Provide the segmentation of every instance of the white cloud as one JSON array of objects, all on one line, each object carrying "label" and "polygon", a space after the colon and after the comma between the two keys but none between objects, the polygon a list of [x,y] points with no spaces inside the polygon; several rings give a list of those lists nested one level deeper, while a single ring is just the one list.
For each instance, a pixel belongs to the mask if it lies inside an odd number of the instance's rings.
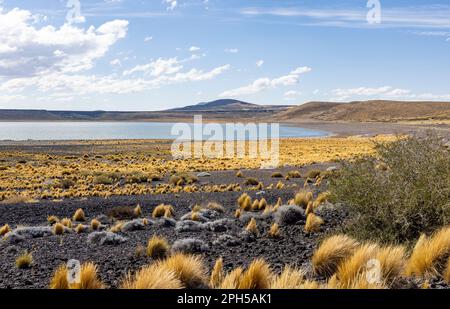
[{"label": "white cloud", "polygon": [[152,36],[148,36],[144,38],[144,42],[149,42],[153,40],[153,37]]},{"label": "white cloud", "polygon": [[300,95],[302,94],[298,91],[294,90],[291,90],[284,93],[284,99],[287,100],[293,100]]},{"label": "white cloud", "polygon": [[146,74],[156,77],[165,74],[172,74],[177,72],[181,70],[183,66],[179,64],[179,62],[176,57],[174,58],[170,58],[166,59],[160,58],[147,64],[142,65],[138,65],[133,68],[129,70],[124,71],[123,74],[125,76],[140,72]]},{"label": "white cloud", "polygon": [[110,61],[110,64],[113,66],[119,66],[121,65],[121,61],[118,59],[114,59]]},{"label": "white cloud", "polygon": [[225,52],[228,53],[232,53],[234,54],[239,52],[240,51],[236,48],[228,48],[230,49],[225,49]]},{"label": "white cloud", "polygon": [[248,85],[234,89],[228,90],[223,92],[218,96],[223,97],[234,97],[238,96],[254,94],[268,89],[275,88],[281,86],[290,86],[298,84],[300,75],[310,72],[312,68],[306,67],[299,67],[292,71],[288,74],[277,78],[272,79],[268,78],[260,78]]},{"label": "white cloud", "polygon": [[191,52],[196,52],[201,50],[201,48],[200,47],[192,46],[189,48],[190,53]]},{"label": "white cloud", "polygon": [[405,96],[411,93],[411,91],[406,89],[394,88],[390,86],[384,86],[382,87],[374,88],[368,87],[364,87],[345,89],[334,89],[332,92],[336,100],[340,101],[349,99],[353,97],[381,97],[379,96],[388,97],[400,97]]},{"label": "white cloud", "polygon": [[109,49],[113,45],[120,39],[125,37],[127,32],[128,20],[116,20],[105,23],[96,29],[92,25],[87,30],[66,24],[57,29],[51,25],[36,29],[31,12],[16,8],[9,11],[0,10],[0,76],[9,77],[31,76],[44,73],[59,72],[76,72],[92,68],[94,61],[104,56]]},{"label": "white cloud", "polygon": [[259,67],[263,66],[264,62],[264,60],[260,59],[262,60],[258,60],[256,63],[256,66]]}]

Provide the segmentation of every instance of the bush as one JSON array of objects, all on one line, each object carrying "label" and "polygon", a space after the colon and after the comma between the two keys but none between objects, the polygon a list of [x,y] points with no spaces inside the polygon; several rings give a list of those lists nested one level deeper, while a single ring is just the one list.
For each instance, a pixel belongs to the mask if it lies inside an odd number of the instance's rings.
[{"label": "bush", "polygon": [[[403,138],[391,143],[376,144],[378,158],[370,157],[357,158],[354,162],[342,162],[342,169],[330,179],[331,201],[343,203],[350,213],[349,221],[345,228],[347,232],[359,239],[377,240],[383,242],[409,242],[418,238],[421,233],[430,233],[442,226],[447,225],[450,221],[450,154],[441,139],[431,132],[424,137],[411,137]],[[380,163],[386,168],[379,169]]]}]

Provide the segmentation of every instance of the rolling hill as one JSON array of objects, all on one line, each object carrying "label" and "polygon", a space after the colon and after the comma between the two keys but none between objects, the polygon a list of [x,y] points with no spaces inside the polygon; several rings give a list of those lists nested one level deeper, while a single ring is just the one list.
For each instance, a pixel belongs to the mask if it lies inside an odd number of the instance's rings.
[{"label": "rolling hill", "polygon": [[298,121],[307,120],[330,121],[370,122],[388,122],[409,121],[432,120],[450,120],[450,102],[410,102],[400,101],[375,100],[371,101],[358,101],[347,103],[323,102],[312,102],[290,108],[275,115],[275,119],[281,121]]}]

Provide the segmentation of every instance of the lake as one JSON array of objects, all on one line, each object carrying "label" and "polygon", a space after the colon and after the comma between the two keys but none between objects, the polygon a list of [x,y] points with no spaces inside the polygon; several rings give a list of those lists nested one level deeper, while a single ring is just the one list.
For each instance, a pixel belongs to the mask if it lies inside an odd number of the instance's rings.
[{"label": "lake", "polygon": [[[174,123],[140,122],[0,122],[0,140],[12,140],[16,141],[29,140],[94,140],[117,139],[174,139],[180,136],[171,134]],[[319,137],[328,136],[329,132],[302,128],[280,124],[279,133],[280,138],[297,137]],[[225,133],[225,123],[220,125]],[[189,123],[188,128],[193,129],[193,125]],[[208,139],[210,135],[206,135],[202,138]],[[248,140],[255,139],[247,137]]]}]

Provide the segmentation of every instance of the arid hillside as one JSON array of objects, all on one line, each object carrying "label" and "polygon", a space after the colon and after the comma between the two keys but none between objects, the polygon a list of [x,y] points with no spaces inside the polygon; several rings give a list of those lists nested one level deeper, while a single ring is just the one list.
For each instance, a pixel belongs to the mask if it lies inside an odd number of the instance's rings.
[{"label": "arid hillside", "polygon": [[276,115],[275,119],[283,121],[314,120],[327,121],[346,121],[369,122],[373,121],[382,122],[412,121],[431,120],[441,121],[444,120],[450,120],[450,102],[411,102],[397,101],[375,100],[373,101],[359,101],[347,103],[317,102],[312,102],[291,108]]}]

